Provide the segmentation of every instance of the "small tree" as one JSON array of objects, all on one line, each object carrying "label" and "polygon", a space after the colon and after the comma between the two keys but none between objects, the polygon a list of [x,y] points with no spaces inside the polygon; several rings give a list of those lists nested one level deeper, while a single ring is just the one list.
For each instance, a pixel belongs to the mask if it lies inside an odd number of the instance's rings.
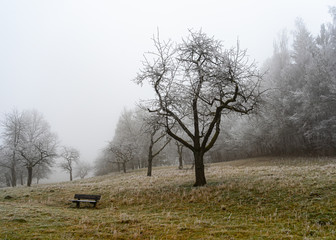
[{"label": "small tree", "polygon": [[44,164],[41,164],[37,165],[34,169],[33,174],[33,178],[37,179],[36,180],[36,183],[39,184],[39,181],[42,179],[48,178],[48,177],[52,171],[49,165]]},{"label": "small tree", "polygon": [[83,179],[88,175],[92,168],[91,165],[85,162],[79,161],[77,164],[76,171],[76,175],[74,176],[79,177],[82,179]]},{"label": "small tree", "polygon": [[73,168],[75,163],[78,163],[80,155],[78,150],[72,147],[66,147],[64,146],[62,151],[60,155],[63,159],[63,162],[59,165],[64,171],[68,172],[70,177],[70,181],[74,180],[73,179]]},{"label": "small tree", "polygon": [[125,172],[126,174],[126,164],[134,159],[136,147],[132,144],[128,144],[116,145],[112,143],[111,143],[108,149],[113,155],[113,159],[112,161],[113,163],[122,164],[124,174]]},{"label": "small tree", "polygon": [[[143,63],[143,67],[135,80],[139,85],[146,81],[152,86],[157,97],[150,102],[149,111],[153,112],[165,119],[164,123],[167,133],[192,151],[194,156],[196,181],[194,186],[201,186],[206,184],[203,159],[205,154],[213,147],[219,135],[221,118],[222,114],[228,114],[232,112],[243,114],[249,114],[256,106],[259,100],[259,88],[261,77],[254,63],[249,62],[245,51],[239,49],[239,45],[228,50],[223,49],[222,43],[201,32],[190,32],[190,35],[179,44],[174,44],[170,41],[162,42],[158,37],[154,39],[155,51],[148,54]],[[187,138],[173,131],[176,125],[180,128]]]},{"label": "small tree", "polygon": [[[148,155],[148,161],[147,176],[152,176],[152,171],[153,159],[161,153],[164,148],[168,145],[171,139],[172,138],[167,138],[167,135],[165,131],[162,131],[162,127],[160,123],[160,119],[156,117],[149,116],[148,118],[144,120],[147,126],[147,130],[145,131],[149,136],[150,142],[149,140]],[[159,147],[153,148],[157,145],[159,145]]]}]

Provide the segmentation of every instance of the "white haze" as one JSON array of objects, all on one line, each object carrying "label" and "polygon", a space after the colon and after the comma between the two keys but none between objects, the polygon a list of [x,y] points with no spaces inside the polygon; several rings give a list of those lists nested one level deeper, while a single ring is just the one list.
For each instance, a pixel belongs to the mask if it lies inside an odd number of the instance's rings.
[{"label": "white haze", "polygon": [[135,85],[132,81],[140,67],[143,53],[153,48],[151,38],[159,28],[161,39],[172,39],[177,41],[188,34],[188,29],[198,30],[202,28],[205,33],[223,41],[226,47],[234,46],[238,38],[242,48],[247,48],[250,56],[262,64],[264,60],[272,54],[273,43],[281,29],[293,30],[296,17],[301,17],[311,32],[317,35],[321,23],[330,21],[328,6],[336,5],[336,0],[284,1],[272,0],[244,1],[210,0],[206,1],[190,0],[157,1],[151,0],[136,1],[128,0],[120,1],[50,0],[0,0],[0,112],[1,116],[15,108],[19,110],[35,109],[42,113],[51,126],[52,130],[58,134],[62,145],[73,146],[81,152],[81,159],[93,163],[99,152],[113,136],[118,118],[124,107],[131,108],[141,99],[149,98],[153,95],[151,89]]}]

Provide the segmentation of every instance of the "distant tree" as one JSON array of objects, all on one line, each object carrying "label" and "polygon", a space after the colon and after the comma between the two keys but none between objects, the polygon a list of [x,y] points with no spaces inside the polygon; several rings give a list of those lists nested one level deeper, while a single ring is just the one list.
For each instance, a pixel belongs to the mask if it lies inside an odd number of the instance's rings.
[{"label": "distant tree", "polygon": [[10,170],[10,174],[11,186],[15,187],[17,183],[17,173],[16,173],[18,166],[20,158],[18,151],[19,146],[23,143],[23,132],[25,129],[25,123],[24,114],[15,109],[11,112],[5,115],[5,117],[1,124],[3,128],[3,132],[2,132],[1,136],[4,142],[2,148],[1,147],[2,156],[0,159],[0,166],[6,168]]},{"label": "distant tree", "polygon": [[92,168],[91,165],[85,162],[79,161],[77,164],[75,171],[76,172],[75,176],[80,178],[83,179],[88,175]]},{"label": "distant tree", "polygon": [[51,166],[54,162],[54,160],[57,156],[57,149],[58,139],[56,135],[51,132],[48,122],[44,119],[42,115],[36,111],[25,111],[24,114],[24,130],[22,134],[22,141],[19,145],[17,151],[20,156],[20,161],[23,166],[25,166],[28,171],[27,186],[31,186],[33,175],[33,168],[40,164]]},{"label": "distant tree", "polygon": [[135,155],[135,151],[136,147],[134,144],[122,144],[118,145],[111,143],[108,149],[113,155],[113,157],[110,161],[114,163],[121,164],[123,169],[123,172],[126,173],[127,171],[126,164],[134,159]]},{"label": "distant tree", "polygon": [[[123,151],[121,152],[126,152],[130,153],[130,151],[134,153],[134,156],[130,159],[127,160],[127,165],[133,168],[141,168],[143,165],[140,154],[143,146],[143,137],[142,120],[137,117],[137,112],[134,110],[124,110],[121,114],[118,121],[116,128],[114,137],[111,144],[118,148]],[[120,162],[117,164],[120,165]]]},{"label": "distant tree", "polygon": [[[139,85],[147,81],[153,87],[157,97],[150,102],[149,111],[155,113],[159,116],[165,118],[164,122],[167,133],[192,151],[194,155],[196,181],[194,186],[201,186],[206,184],[204,169],[204,154],[213,147],[219,135],[221,118],[222,114],[228,114],[232,112],[237,112],[241,114],[250,114],[258,103],[260,98],[259,88],[261,77],[254,63],[249,62],[245,51],[239,49],[239,45],[226,51],[221,42],[214,39],[200,31],[198,32],[190,32],[190,35],[179,44],[174,44],[170,42],[161,42],[158,35],[154,40],[155,51],[148,54],[143,63],[143,67],[135,80]],[[177,125],[188,138],[183,138],[183,134],[178,134],[172,129]]]},{"label": "distant tree", "polygon": [[74,180],[73,179],[73,174],[74,164],[78,163],[80,156],[80,154],[78,150],[72,147],[69,147],[63,146],[62,151],[60,155],[63,159],[63,161],[59,164],[60,168],[69,173],[70,181]]},{"label": "distant tree", "polygon": [[41,179],[45,179],[49,177],[52,171],[50,167],[50,165],[46,164],[40,164],[36,166],[33,171],[33,178],[37,179],[36,180],[36,183],[39,184],[39,182]]},{"label": "distant tree", "polygon": [[[274,55],[265,63],[268,70],[264,83],[270,90],[264,96],[264,104],[258,115],[251,118],[241,126],[239,122],[235,123],[241,131],[233,130],[231,136],[225,136],[224,140],[229,140],[232,147],[236,148],[235,152],[249,156],[255,156],[268,154],[279,155],[334,155],[336,151],[336,107],[336,72],[335,68],[336,60],[336,14],[330,8],[333,19],[332,23],[322,24],[319,35],[315,37],[310,33],[301,19],[296,20],[296,27],[293,33],[293,43],[289,45],[287,34],[282,34],[279,39],[274,45]],[[224,149],[220,145],[218,149]]]},{"label": "distant tree", "polygon": [[167,135],[164,128],[162,128],[162,123],[159,121],[163,120],[159,118],[156,116],[148,115],[143,119],[145,127],[144,125],[145,130],[144,131],[149,137],[148,158],[147,176],[152,176],[152,173],[153,159],[160,154],[163,150],[169,143],[171,139],[172,138],[167,138]]},{"label": "distant tree", "polygon": [[[10,168],[4,167],[4,166],[0,164],[0,187],[3,186],[11,187],[11,179]],[[3,153],[2,149],[3,150],[2,146],[0,146],[0,160],[3,161],[4,156]]]},{"label": "distant tree", "polygon": [[112,158],[113,158],[111,153],[108,149],[108,146],[106,146],[101,152],[100,154],[95,161],[94,166],[94,175],[97,176],[105,175],[112,172],[116,172],[116,171],[120,172],[120,169],[116,168],[119,166],[117,164],[113,163]]},{"label": "distant tree", "polygon": [[302,93],[302,111],[297,118],[301,123],[300,128],[300,133],[303,134],[309,149],[313,150],[313,152],[322,155],[334,155],[336,152],[336,110],[335,106],[336,102],[336,71],[335,67],[336,61],[336,15],[335,8],[331,8],[331,12],[334,22],[321,26],[320,34],[316,37],[315,46],[311,51],[312,57],[310,64],[306,66],[305,84]]}]

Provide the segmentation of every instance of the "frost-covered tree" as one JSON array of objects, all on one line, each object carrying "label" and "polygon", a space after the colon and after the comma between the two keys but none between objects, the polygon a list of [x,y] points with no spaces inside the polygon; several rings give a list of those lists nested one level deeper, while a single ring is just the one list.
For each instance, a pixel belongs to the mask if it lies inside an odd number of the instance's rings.
[{"label": "frost-covered tree", "polygon": [[168,138],[164,128],[163,129],[162,124],[161,121],[163,120],[156,115],[148,114],[145,116],[143,120],[143,124],[144,134],[149,136],[148,137],[149,141],[148,152],[148,157],[147,176],[152,176],[152,170],[153,162],[154,158],[158,156],[169,143],[171,139],[172,138]]},{"label": "frost-covered tree", "polygon": [[89,173],[92,169],[91,165],[89,163],[81,161],[80,160],[77,164],[77,165],[75,169],[75,176],[77,177],[81,177],[79,178],[84,179]]},{"label": "frost-covered tree", "polygon": [[134,160],[136,153],[136,147],[135,145],[130,143],[126,144],[121,144],[121,143],[118,145],[111,142],[109,148],[108,146],[108,150],[112,155],[112,162],[122,166],[123,172],[126,173],[127,171],[127,169],[126,164]]},{"label": "frost-covered tree", "polygon": [[11,112],[5,115],[4,119],[2,122],[3,131],[1,135],[3,141],[3,145],[1,151],[0,166],[8,169],[10,174],[11,186],[15,187],[17,183],[17,169],[19,164],[20,156],[18,153],[19,146],[23,143],[23,132],[25,129],[25,123],[24,114],[15,109]]},{"label": "frost-covered tree", "polygon": [[[301,20],[297,20],[292,44],[289,43],[285,34],[281,35],[279,41],[275,44],[273,56],[267,62],[268,73],[265,78],[265,83],[269,90],[265,95],[265,104],[257,116],[251,119],[241,129],[244,133],[239,137],[236,133],[235,138],[239,140],[244,147],[244,140],[249,141],[249,146],[253,146],[248,152],[249,154],[260,155],[268,154],[285,155],[301,154],[330,155],[336,153],[336,112],[335,108],[336,98],[336,72],[335,68],[336,60],[336,28],[335,22],[322,24],[319,36],[313,36]],[[336,16],[330,8],[334,20]]]},{"label": "frost-covered tree", "polygon": [[36,183],[39,184],[39,182],[41,179],[45,179],[48,178],[52,171],[50,165],[42,163],[43,164],[38,164],[33,170],[33,178],[36,179]]},{"label": "frost-covered tree", "polygon": [[80,154],[78,150],[72,147],[63,146],[62,151],[60,155],[63,159],[61,163],[59,164],[60,168],[69,173],[70,181],[74,180],[73,179],[73,174],[74,164],[78,163],[79,162]]},{"label": "frost-covered tree", "polygon": [[20,112],[14,109],[14,111],[6,115],[2,125],[4,130],[2,131],[3,144],[1,152],[2,157],[0,161],[0,165],[9,169],[10,169],[10,178],[12,186],[16,186],[17,176],[19,175],[21,180],[21,184],[23,184],[23,175],[22,168],[24,167],[27,171],[27,185],[30,186],[32,182],[33,174],[33,169],[38,166],[51,166],[54,160],[57,156],[56,152],[57,144],[57,136],[51,132],[49,124],[47,122],[39,112],[35,111],[26,111]]},{"label": "frost-covered tree", "polygon": [[[201,31],[195,32],[191,31],[188,37],[178,44],[161,41],[158,37],[154,39],[155,50],[146,55],[143,66],[135,80],[139,84],[147,82],[152,86],[157,97],[150,102],[149,111],[154,113],[163,118],[167,134],[191,150],[194,154],[196,186],[201,186],[206,184],[204,169],[204,154],[213,147],[220,133],[222,115],[237,112],[241,114],[249,114],[254,110],[260,98],[259,88],[261,77],[254,63],[249,61],[245,50],[241,50],[238,44],[236,48],[224,49],[222,42],[208,36]],[[182,130],[187,139],[174,131],[176,126]]]},{"label": "frost-covered tree", "polygon": [[114,137],[105,148],[95,163],[96,174],[105,174],[111,171],[118,171],[123,170],[124,172],[129,168],[134,169],[148,167],[147,175],[152,175],[152,166],[163,164],[160,157],[164,148],[168,145],[170,140],[166,136],[165,131],[162,131],[162,124],[156,116],[147,112],[140,108],[136,108],[132,110],[124,110],[120,116],[116,128]]},{"label": "frost-covered tree", "polygon": [[28,172],[27,186],[31,186],[33,175],[33,168],[39,165],[44,164],[42,165],[52,166],[56,157],[58,156],[57,153],[58,138],[55,134],[51,132],[50,126],[44,118],[40,112],[34,111],[24,111],[24,130],[22,134],[22,140],[18,146],[17,151],[20,157],[20,161],[26,168]]}]

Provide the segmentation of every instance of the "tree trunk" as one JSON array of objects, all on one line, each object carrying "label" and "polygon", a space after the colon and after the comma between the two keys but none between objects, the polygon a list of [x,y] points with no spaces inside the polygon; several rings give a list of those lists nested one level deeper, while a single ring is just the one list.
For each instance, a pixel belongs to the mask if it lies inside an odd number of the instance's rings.
[{"label": "tree trunk", "polygon": [[206,181],[204,169],[203,156],[205,155],[201,152],[194,152],[195,169],[195,173],[196,181],[194,185],[195,187],[199,186],[203,186],[206,185]]},{"label": "tree trunk", "polygon": [[17,181],[16,172],[15,165],[13,162],[11,169],[11,183],[12,187],[16,187]]},{"label": "tree trunk", "polygon": [[148,159],[148,165],[147,172],[147,176],[152,176],[152,164],[153,160],[152,156],[149,156]]},{"label": "tree trunk", "polygon": [[179,158],[179,165],[178,169],[182,170],[183,168],[183,155],[182,157],[183,153],[183,147],[182,143],[181,145],[177,143],[178,152]]},{"label": "tree trunk", "polygon": [[183,168],[183,163],[182,154],[180,154],[179,157],[179,165],[178,169],[182,170]]},{"label": "tree trunk", "polygon": [[20,183],[23,187],[24,184],[23,173],[21,170],[20,175]]},{"label": "tree trunk", "polygon": [[153,141],[151,141],[151,143],[149,147],[148,160],[147,175],[148,176],[152,176],[152,168],[153,156],[152,152],[153,154],[152,150],[153,146]]},{"label": "tree trunk", "polygon": [[72,170],[69,171],[70,175],[70,181],[72,181],[72,179],[73,181]]},{"label": "tree trunk", "polygon": [[141,169],[142,167],[140,157],[137,158],[138,162],[138,169]]},{"label": "tree trunk", "polygon": [[12,187],[16,187],[17,183],[16,165],[16,155],[14,150],[13,153],[11,168],[11,183]]},{"label": "tree trunk", "polygon": [[28,172],[27,185],[29,188],[31,186],[32,182],[33,169],[34,168],[30,166],[28,167],[27,168]]},{"label": "tree trunk", "polygon": [[5,176],[6,182],[6,186],[9,187],[11,186],[11,176],[10,175],[6,173]]},{"label": "tree trunk", "polygon": [[123,167],[123,172],[126,173],[126,162],[124,162],[122,163]]}]

